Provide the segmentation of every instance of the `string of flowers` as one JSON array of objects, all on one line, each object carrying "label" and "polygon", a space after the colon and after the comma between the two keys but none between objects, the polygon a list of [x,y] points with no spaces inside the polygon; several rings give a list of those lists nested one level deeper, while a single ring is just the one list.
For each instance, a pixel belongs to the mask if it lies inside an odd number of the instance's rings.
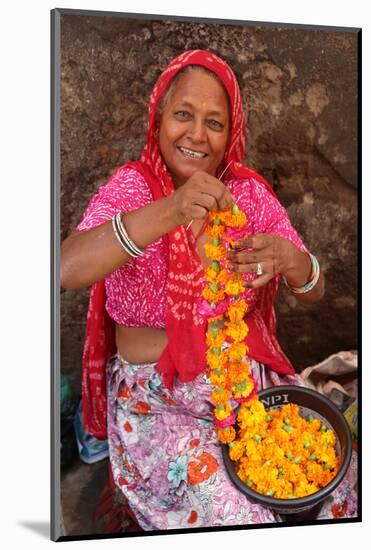
[{"label": "string of flowers", "polygon": [[[298,405],[288,404],[278,410],[267,411],[256,395],[257,386],[251,374],[250,366],[246,358],[248,347],[244,342],[249,330],[244,318],[249,307],[241,295],[245,290],[242,275],[232,272],[227,259],[227,251],[235,246],[237,241],[247,235],[245,215],[235,203],[230,211],[211,213],[205,232],[212,240],[205,244],[205,253],[212,263],[205,270],[200,313],[208,319],[206,360],[210,370],[210,379],[213,389],[211,396],[214,407],[214,421],[219,441],[229,444],[229,455],[235,466],[238,477],[249,487],[258,492],[277,498],[298,498],[314,493],[329,483],[338,472],[340,460],[335,451],[336,437],[333,431],[316,419],[300,418]],[[235,403],[241,404],[236,418],[234,411]]]},{"label": "string of flowers", "polygon": [[[250,366],[246,359],[248,347],[244,342],[249,330],[244,318],[248,308],[247,302],[240,296],[245,290],[242,275],[231,271],[226,256],[228,249],[233,248],[241,237],[247,236],[245,215],[235,203],[231,210],[211,213],[205,232],[212,240],[205,244],[205,254],[212,260],[204,275],[205,285],[202,291],[203,300],[200,311],[208,320],[208,328],[206,336],[207,348],[206,358],[210,371],[210,380],[213,387],[211,398],[214,405],[214,420],[219,440],[223,443],[230,443],[237,437],[234,426],[236,419],[233,408],[233,402],[242,403],[251,399],[256,394],[256,385],[251,375]],[[224,346],[227,341],[230,346]]]}]

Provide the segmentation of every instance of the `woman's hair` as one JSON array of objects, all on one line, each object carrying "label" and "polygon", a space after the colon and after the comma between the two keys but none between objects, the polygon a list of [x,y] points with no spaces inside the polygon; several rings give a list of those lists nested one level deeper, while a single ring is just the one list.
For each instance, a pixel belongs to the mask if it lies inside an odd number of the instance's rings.
[{"label": "woman's hair", "polygon": [[[183,75],[188,73],[191,71],[196,71],[205,73],[209,75],[219,82],[222,86],[224,90],[225,88],[223,83],[220,79],[214,72],[205,67],[201,65],[194,64],[190,64],[182,69],[175,75],[170,84],[168,88],[163,95],[159,103],[157,111],[156,116],[157,123],[159,123],[164,110],[166,105],[172,94],[176,83],[179,78]],[[229,112],[230,110],[230,102],[228,94],[226,90],[226,96],[227,94]]]}]

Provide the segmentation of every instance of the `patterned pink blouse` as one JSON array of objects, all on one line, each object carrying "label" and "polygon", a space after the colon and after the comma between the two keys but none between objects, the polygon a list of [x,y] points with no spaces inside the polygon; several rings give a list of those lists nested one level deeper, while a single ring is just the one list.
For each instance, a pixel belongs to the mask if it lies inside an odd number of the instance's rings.
[{"label": "patterned pink blouse", "polygon": [[[132,259],[120,268],[105,278],[105,284],[107,297],[106,309],[111,318],[118,324],[129,327],[142,327],[165,328],[165,315],[167,271],[167,250],[162,238],[147,247],[146,253],[138,258]],[[249,236],[259,233],[270,233],[289,239],[301,250],[306,249],[297,233],[293,228],[285,210],[276,198],[259,182],[254,179],[244,180],[234,176],[225,181],[235,198],[238,205],[247,215]],[[119,168],[92,198],[77,229],[88,230],[109,220],[119,211],[128,212],[144,206],[153,201],[150,190],[143,176],[133,169],[124,166]],[[256,300],[254,290],[246,290],[246,297],[251,308]]]}]

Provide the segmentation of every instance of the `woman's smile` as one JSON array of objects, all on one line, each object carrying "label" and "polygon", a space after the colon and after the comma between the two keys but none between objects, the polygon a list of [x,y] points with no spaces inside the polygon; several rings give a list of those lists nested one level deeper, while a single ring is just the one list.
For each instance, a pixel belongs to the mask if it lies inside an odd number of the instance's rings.
[{"label": "woman's smile", "polygon": [[198,151],[192,150],[188,148],[179,146],[178,148],[181,153],[187,157],[197,160],[201,160],[205,158],[208,154],[200,151]]},{"label": "woman's smile", "polygon": [[195,171],[202,170],[214,176],[223,160],[229,136],[229,101],[224,87],[220,81],[207,73],[197,70],[192,70],[180,76],[176,82],[165,105],[160,123],[159,134],[159,144],[163,159],[173,179],[175,187],[179,187],[189,179]]}]

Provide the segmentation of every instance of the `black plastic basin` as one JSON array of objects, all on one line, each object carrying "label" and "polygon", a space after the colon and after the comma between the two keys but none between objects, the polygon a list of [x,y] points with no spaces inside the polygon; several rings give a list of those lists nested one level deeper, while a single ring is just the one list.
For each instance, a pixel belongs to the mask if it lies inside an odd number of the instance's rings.
[{"label": "black plastic basin", "polygon": [[299,405],[301,416],[306,417],[311,415],[318,419],[334,431],[337,437],[336,450],[341,459],[341,464],[337,474],[328,485],[317,492],[305,497],[294,499],[279,499],[261,494],[248,487],[236,474],[233,463],[228,454],[228,445],[222,445],[222,452],[225,465],[230,478],[235,485],[250,501],[258,503],[286,516],[295,515],[304,515],[313,508],[318,506],[337,487],[344,477],[350,464],[352,448],[352,440],[350,430],[344,417],[340,411],[328,398],[317,392],[310,389],[298,386],[276,386],[260,391],[257,395],[266,407],[278,408],[288,403],[293,403]]}]

